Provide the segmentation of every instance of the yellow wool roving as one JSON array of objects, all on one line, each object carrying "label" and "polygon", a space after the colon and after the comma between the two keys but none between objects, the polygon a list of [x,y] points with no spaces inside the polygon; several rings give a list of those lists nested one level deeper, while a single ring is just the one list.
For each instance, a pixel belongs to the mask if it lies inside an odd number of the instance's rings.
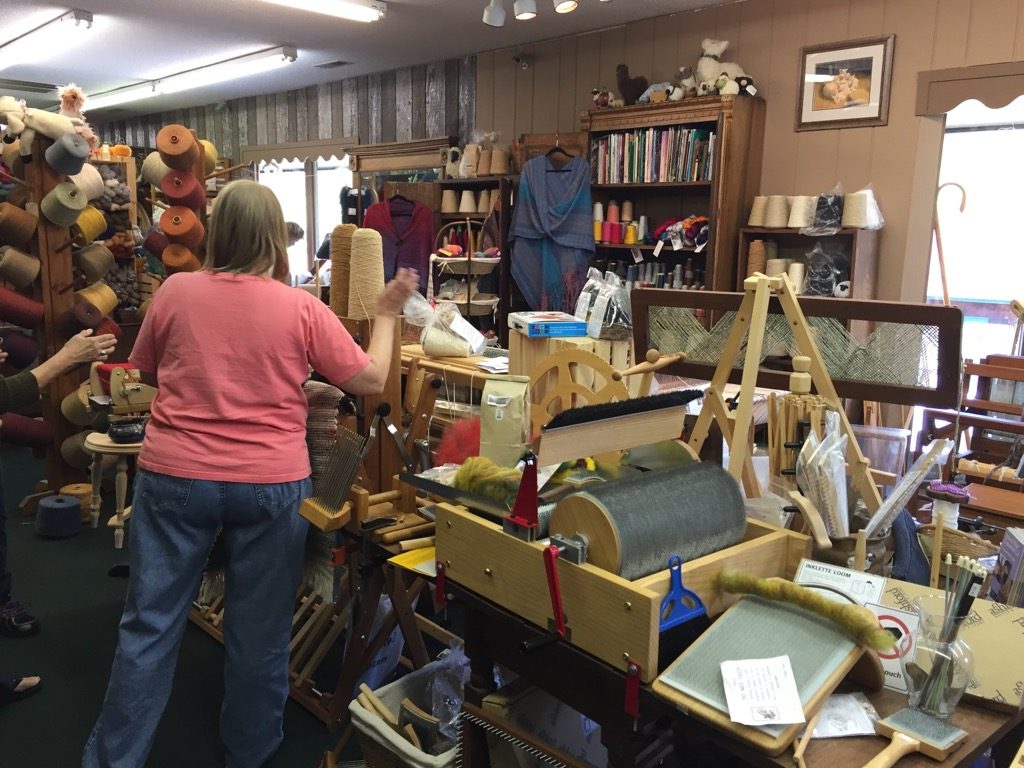
[{"label": "yellow wool roving", "polygon": [[501,467],[486,457],[470,457],[465,461],[457,472],[453,480],[454,487],[504,503],[511,507],[518,492],[522,477],[522,471],[514,468]]}]

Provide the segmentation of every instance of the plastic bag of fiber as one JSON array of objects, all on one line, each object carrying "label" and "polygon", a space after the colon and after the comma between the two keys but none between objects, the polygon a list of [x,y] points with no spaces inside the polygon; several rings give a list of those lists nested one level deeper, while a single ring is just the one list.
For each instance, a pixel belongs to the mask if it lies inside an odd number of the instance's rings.
[{"label": "plastic bag of fiber", "polygon": [[432,679],[432,712],[439,720],[439,729],[442,735],[455,740],[458,736],[458,722],[460,717],[465,686],[470,679],[470,662],[460,645],[443,652],[436,663],[438,666]]},{"label": "plastic bag of fiber", "polygon": [[450,302],[439,302],[434,306],[420,294],[414,292],[407,300],[403,310],[404,319],[409,323],[423,328],[420,337],[420,342],[424,353],[429,357],[466,357],[482,353],[486,345],[485,337],[463,317],[457,306]]},{"label": "plastic bag of fiber", "polygon": [[612,270],[602,274],[598,269],[589,268],[588,279],[578,298],[574,314],[576,318],[587,322],[587,335],[592,338],[602,340],[623,340],[631,337],[632,329],[631,308],[629,294],[622,280]]}]

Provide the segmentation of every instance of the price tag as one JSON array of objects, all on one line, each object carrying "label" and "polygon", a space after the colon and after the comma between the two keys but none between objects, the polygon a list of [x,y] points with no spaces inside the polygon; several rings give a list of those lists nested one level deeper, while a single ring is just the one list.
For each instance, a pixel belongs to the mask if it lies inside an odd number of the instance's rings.
[{"label": "price tag", "polygon": [[707,239],[705,241],[695,247],[695,253],[699,253],[703,251],[707,243]]},{"label": "price tag", "polygon": [[635,263],[639,263],[643,262],[643,255],[641,251],[638,247],[631,247],[631,253]]},{"label": "price tag", "polygon": [[653,256],[656,257],[660,254],[664,245],[664,240],[659,240],[656,244],[653,252]]},{"label": "price tag", "polygon": [[682,250],[683,246],[682,240],[677,236],[673,235],[671,239],[672,241],[672,247],[674,251]]}]

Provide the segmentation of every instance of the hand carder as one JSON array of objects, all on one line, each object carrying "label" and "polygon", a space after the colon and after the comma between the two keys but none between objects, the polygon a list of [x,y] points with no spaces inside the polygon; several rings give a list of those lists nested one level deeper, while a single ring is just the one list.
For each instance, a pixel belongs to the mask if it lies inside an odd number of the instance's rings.
[{"label": "hand carder", "polygon": [[892,740],[889,746],[867,763],[863,768],[888,768],[900,760],[903,756],[919,752],[936,761],[943,761],[968,737],[967,732],[949,723],[908,707],[903,709],[876,723],[876,732],[882,736],[890,736]]}]

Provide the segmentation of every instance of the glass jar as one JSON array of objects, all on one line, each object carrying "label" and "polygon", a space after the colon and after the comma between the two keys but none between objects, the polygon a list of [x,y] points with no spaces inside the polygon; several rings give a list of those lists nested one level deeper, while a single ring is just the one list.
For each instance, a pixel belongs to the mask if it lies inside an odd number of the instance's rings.
[{"label": "glass jar", "polygon": [[974,656],[970,647],[958,634],[951,641],[943,638],[944,610],[944,596],[918,597],[913,604],[919,619],[918,627],[914,634],[913,649],[900,659],[909,694],[909,706],[939,718],[949,718],[970,682],[974,667]]}]

